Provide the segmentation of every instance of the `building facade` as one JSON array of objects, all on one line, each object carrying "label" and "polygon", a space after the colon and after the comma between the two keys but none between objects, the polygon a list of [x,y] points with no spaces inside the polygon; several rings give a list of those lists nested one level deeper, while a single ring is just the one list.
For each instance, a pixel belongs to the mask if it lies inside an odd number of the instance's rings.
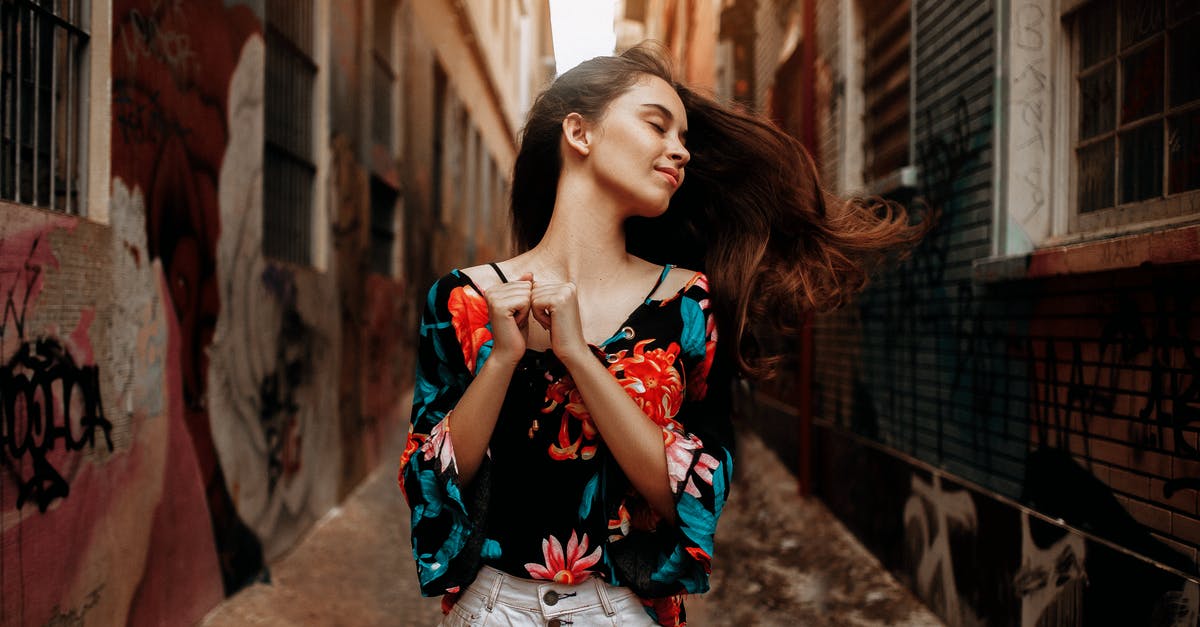
[{"label": "building facade", "polygon": [[966,2],[843,0],[724,0],[717,35],[719,94],[769,115],[813,150],[826,185],[842,195],[883,195],[934,217],[934,229],[909,257],[882,273],[857,300],[837,312],[815,317],[784,385],[763,385],[743,419],[770,434],[779,452],[867,545],[951,625],[1195,625],[1200,614],[1198,463],[1200,300],[1200,95],[1196,59],[1200,9],[1195,2],[1097,0]]},{"label": "building facade", "polygon": [[839,87],[823,119],[826,174],[845,193],[863,190],[925,205],[936,217],[934,229],[908,260],[886,273],[851,307],[817,319],[815,327],[815,469],[820,494],[949,624],[1196,624],[1200,602],[1197,584],[1197,446],[1200,320],[1196,315],[1200,252],[1200,181],[1195,35],[1200,19],[1195,2],[887,3],[816,1],[817,20],[838,36],[817,40],[822,59]]},{"label": "building facade", "polygon": [[434,275],[505,247],[504,199],[518,125],[531,96],[551,73],[548,9],[544,1],[405,2],[401,0],[252,0],[240,1],[112,0],[41,2],[0,1],[0,248],[0,402],[7,473],[0,480],[0,623],[8,625],[84,621],[95,624],[193,624],[226,596],[269,575],[269,566],[394,451],[406,421],[418,303]]}]

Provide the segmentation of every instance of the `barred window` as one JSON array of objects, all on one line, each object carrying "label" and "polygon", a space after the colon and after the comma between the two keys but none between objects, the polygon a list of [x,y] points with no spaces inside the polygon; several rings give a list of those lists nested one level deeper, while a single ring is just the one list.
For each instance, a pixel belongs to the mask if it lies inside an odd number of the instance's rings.
[{"label": "barred window", "polygon": [[1200,5],[1192,0],[1095,0],[1074,14],[1075,205],[1071,224],[1077,230],[1179,216],[1192,210],[1180,199],[1200,188],[1200,65],[1196,61],[1196,42],[1200,40]]},{"label": "barred window", "polygon": [[396,209],[399,197],[395,167],[395,157],[398,146],[395,121],[397,117],[396,95],[398,79],[396,47],[394,39],[396,0],[375,0],[372,54],[372,82],[371,141],[374,145],[371,167],[373,171],[370,182],[370,271],[390,276],[395,274],[394,267],[396,236]]},{"label": "barred window", "polygon": [[880,0],[865,0],[861,3],[864,47],[863,88],[865,103],[864,180],[868,182],[880,181],[909,164],[910,30],[910,0],[892,2]]},{"label": "barred window", "polygon": [[373,58],[372,121],[372,135],[375,143],[385,147],[390,153],[393,149],[394,143],[393,119],[395,114],[394,104],[397,75],[393,37],[395,4],[394,0],[377,0],[375,7]]},{"label": "barred window", "polygon": [[265,138],[263,188],[263,247],[265,255],[281,260],[304,264],[311,264],[313,239],[313,189],[316,171],[313,141],[313,104],[317,66],[313,58],[314,42],[313,1],[266,0],[266,38]]},{"label": "barred window", "polygon": [[82,214],[80,127],[84,118],[83,105],[86,101],[82,78],[89,36],[85,29],[84,4],[78,0],[0,0],[0,199],[76,214]]}]

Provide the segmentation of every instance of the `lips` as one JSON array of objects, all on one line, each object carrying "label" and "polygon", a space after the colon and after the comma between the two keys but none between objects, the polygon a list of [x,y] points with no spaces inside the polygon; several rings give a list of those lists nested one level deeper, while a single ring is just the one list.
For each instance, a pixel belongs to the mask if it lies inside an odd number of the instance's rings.
[{"label": "lips", "polygon": [[678,187],[680,179],[680,174],[678,170],[671,168],[663,168],[655,168],[657,172],[664,174],[670,181],[673,187]]}]

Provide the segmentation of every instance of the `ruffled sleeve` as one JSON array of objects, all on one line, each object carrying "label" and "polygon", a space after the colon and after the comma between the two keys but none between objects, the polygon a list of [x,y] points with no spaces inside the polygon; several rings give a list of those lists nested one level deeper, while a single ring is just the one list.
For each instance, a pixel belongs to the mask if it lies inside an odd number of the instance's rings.
[{"label": "ruffled sleeve", "polygon": [[487,493],[490,483],[490,459],[486,456],[471,483],[465,487],[459,479],[452,437],[453,411],[492,346],[485,299],[456,271],[440,279],[430,288],[421,317],[410,431],[400,462],[399,482],[412,513],[412,543],[422,594],[429,596],[451,593],[473,580],[478,569],[483,542],[482,524],[486,517]]},{"label": "ruffled sleeve", "polygon": [[675,503],[676,523],[660,520],[612,463],[607,470],[606,484],[610,489],[605,497],[610,529],[608,557],[619,584],[628,586],[644,598],[663,598],[685,593],[701,593],[708,590],[716,525],[727,498],[733,467],[734,438],[731,420],[730,360],[718,358],[717,330],[708,299],[704,276],[684,292],[680,308],[682,323],[678,358],[674,361],[686,386],[677,410],[672,417],[670,403],[658,403],[654,409],[666,407],[667,415],[647,412],[662,428],[669,480]]}]

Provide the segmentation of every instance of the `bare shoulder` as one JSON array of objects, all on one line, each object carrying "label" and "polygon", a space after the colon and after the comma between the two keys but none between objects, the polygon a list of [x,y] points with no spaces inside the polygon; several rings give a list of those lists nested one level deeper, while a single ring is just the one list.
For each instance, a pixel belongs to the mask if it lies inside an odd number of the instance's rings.
[{"label": "bare shoulder", "polygon": [[666,299],[678,293],[688,286],[696,277],[698,273],[698,271],[680,267],[673,267],[670,271],[660,287],[655,292],[652,298],[661,299]]},{"label": "bare shoulder", "polygon": [[483,291],[486,291],[495,285],[501,283],[501,280],[494,269],[488,264],[482,264],[458,270],[467,276],[476,287]]}]

